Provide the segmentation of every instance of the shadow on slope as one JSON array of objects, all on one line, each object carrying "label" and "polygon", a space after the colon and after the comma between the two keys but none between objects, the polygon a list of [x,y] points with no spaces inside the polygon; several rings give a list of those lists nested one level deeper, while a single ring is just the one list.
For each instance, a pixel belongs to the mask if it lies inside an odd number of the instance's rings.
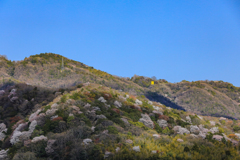
[{"label": "shadow on slope", "polygon": [[158,94],[155,92],[153,92],[149,91],[145,93],[145,98],[146,96],[149,100],[159,102],[162,104],[164,104],[164,105],[172,108],[175,109],[186,111],[184,108],[178,105],[173,102],[172,102],[167,98],[159,94]]}]

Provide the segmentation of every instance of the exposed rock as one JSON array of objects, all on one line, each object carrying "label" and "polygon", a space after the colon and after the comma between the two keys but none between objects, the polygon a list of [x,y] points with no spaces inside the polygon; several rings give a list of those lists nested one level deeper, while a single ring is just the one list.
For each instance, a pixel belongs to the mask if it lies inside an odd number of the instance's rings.
[{"label": "exposed rock", "polygon": [[217,124],[213,121],[210,121],[210,124],[214,126]]},{"label": "exposed rock", "polygon": [[179,138],[179,139],[176,140],[179,142],[185,142],[183,140]]},{"label": "exposed rock", "polygon": [[148,104],[152,105],[153,104],[152,101],[148,101]]},{"label": "exposed rock", "polygon": [[219,132],[219,131],[218,127],[214,127],[209,130],[209,131],[214,134],[215,133]]},{"label": "exposed rock", "polygon": [[103,103],[108,102],[102,97],[101,96],[98,100]]},{"label": "exposed rock", "polygon": [[34,143],[42,140],[47,141],[48,140],[47,137],[46,137],[42,135],[38,137],[34,137],[31,142]]},{"label": "exposed rock", "polygon": [[126,98],[120,95],[119,97],[118,95],[119,99],[120,99],[124,101],[126,101]]},{"label": "exposed rock", "polygon": [[9,149],[5,150],[4,149],[0,151],[0,160],[5,160],[3,159],[7,158],[8,154],[7,156],[7,153]]},{"label": "exposed rock", "polygon": [[158,134],[153,134],[154,139],[160,139],[161,136]]},{"label": "exposed rock", "polygon": [[190,134],[190,131],[185,128],[184,128],[180,126],[174,126],[173,130],[178,134],[185,134],[183,133],[187,134]]},{"label": "exposed rock", "polygon": [[127,139],[125,142],[129,144],[132,144],[134,142],[130,139]]},{"label": "exposed rock", "polygon": [[92,132],[94,132],[96,127],[92,126],[91,128]]},{"label": "exposed rock", "polygon": [[204,134],[206,134],[210,131],[206,128],[204,128],[202,124],[200,125],[199,126],[200,133],[201,132]]},{"label": "exposed rock", "polygon": [[99,119],[107,119],[106,116],[105,116],[101,114],[102,115],[97,115],[96,118]]},{"label": "exposed rock", "polygon": [[139,152],[140,152],[140,147],[138,146],[134,146],[133,149],[134,151]]},{"label": "exposed rock", "polygon": [[54,149],[52,147],[56,140],[50,139],[49,141],[48,139],[47,146],[45,149],[46,153],[49,154],[53,153],[54,151]]},{"label": "exposed rock", "polygon": [[188,116],[187,115],[186,120],[188,123],[192,123],[191,120],[190,116]]},{"label": "exposed rock", "polygon": [[103,159],[108,158],[112,156],[114,154],[108,151],[105,151],[104,157],[105,158]]},{"label": "exposed rock", "polygon": [[7,129],[5,124],[3,123],[1,123],[0,126],[0,132],[6,131],[6,129]]},{"label": "exposed rock", "polygon": [[122,103],[117,101],[115,101],[114,104],[117,108],[121,108],[122,107]]},{"label": "exposed rock", "polygon": [[73,110],[79,114],[84,113],[80,111],[80,108],[74,105],[73,107],[72,105]]},{"label": "exposed rock", "polygon": [[0,132],[0,141],[4,140],[4,139],[6,136],[4,133]]},{"label": "exposed rock", "polygon": [[115,152],[119,152],[120,150],[120,148],[118,146],[115,150],[117,151]]},{"label": "exposed rock", "polygon": [[35,120],[37,121],[37,124],[41,126],[42,125],[45,123],[45,117],[46,117],[45,113],[42,113],[38,115]]},{"label": "exposed rock", "polygon": [[12,102],[19,99],[17,98],[19,97],[15,96],[11,98],[10,101]]},{"label": "exposed rock", "polygon": [[158,120],[157,121],[158,125],[162,128],[164,128],[168,126],[168,124],[166,120],[160,119]]},{"label": "exposed rock", "polygon": [[86,146],[87,145],[93,142],[92,141],[92,140],[88,138],[86,139],[84,139],[83,142]]},{"label": "exposed rock", "polygon": [[85,82],[87,83],[83,83],[83,86],[87,86],[90,85],[90,82]]},{"label": "exposed rock", "polygon": [[224,136],[217,135],[213,135],[213,137],[212,138],[218,141],[221,141],[223,137]]},{"label": "exposed rock", "polygon": [[153,129],[154,128],[154,124],[151,119],[148,115],[149,114],[141,114],[142,118],[139,119],[139,122],[141,122],[147,127]]},{"label": "exposed rock", "polygon": [[142,101],[141,101],[137,99],[136,98],[135,103],[138,105],[142,105]]},{"label": "exposed rock", "polygon": [[153,106],[154,110],[160,111],[161,110],[162,112],[162,108],[157,106]]},{"label": "exposed rock", "polygon": [[190,128],[190,132],[195,134],[199,134],[200,130],[196,125],[191,125]]},{"label": "exposed rock", "polygon": [[69,117],[73,116],[71,117],[73,117],[75,116],[71,113],[69,113]]},{"label": "exposed rock", "polygon": [[130,95],[126,94],[126,98],[129,98],[129,96]]},{"label": "exposed rock", "polygon": [[104,134],[108,134],[109,131],[107,130],[105,130],[101,133]]},{"label": "exposed rock", "polygon": [[121,118],[122,121],[127,125],[129,125],[129,123],[127,119],[125,118]]},{"label": "exposed rock", "polygon": [[135,104],[134,103],[134,108],[140,110],[141,108],[141,107]]}]

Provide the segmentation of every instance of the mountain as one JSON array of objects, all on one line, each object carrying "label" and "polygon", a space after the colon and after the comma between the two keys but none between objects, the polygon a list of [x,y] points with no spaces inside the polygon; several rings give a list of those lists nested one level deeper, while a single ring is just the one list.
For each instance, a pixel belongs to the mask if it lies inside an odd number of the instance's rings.
[{"label": "mountain", "polygon": [[1,108],[1,114],[5,110],[18,112],[15,114],[1,115],[0,130],[0,159],[25,160],[29,159],[34,160],[101,160],[105,159],[120,160],[149,160],[164,159],[168,160],[203,159],[215,160],[222,159],[240,159],[239,151],[240,127],[240,120],[231,120],[223,117],[219,118],[207,116],[202,116],[181,110],[173,109],[158,102],[153,102],[143,96],[136,96],[107,87],[99,84],[89,83],[78,84],[78,88],[74,88],[67,90],[51,90],[25,84],[10,82],[1,86],[0,94],[0,98],[1,105],[9,104]]},{"label": "mountain", "polygon": [[[102,85],[126,92],[136,96],[137,95],[141,95],[146,97],[153,101],[159,102],[167,106],[177,109],[186,110],[198,114],[203,115],[222,116],[230,118],[240,118],[240,88],[236,87],[229,83],[221,81],[198,81],[192,82],[184,81],[177,83],[170,83],[163,79],[158,80],[154,80],[150,78],[136,75],[131,78],[123,78],[111,75],[105,72],[93,68],[84,64],[53,53],[42,53],[38,55],[34,55],[17,62],[13,62],[2,57],[0,59],[0,72],[3,79],[2,81],[7,81],[10,79],[16,83],[23,82],[28,84],[50,88],[67,88],[71,86],[76,86],[79,84],[88,82]],[[155,81],[154,85],[151,85],[151,81]],[[63,65],[64,69],[61,69]]]}]

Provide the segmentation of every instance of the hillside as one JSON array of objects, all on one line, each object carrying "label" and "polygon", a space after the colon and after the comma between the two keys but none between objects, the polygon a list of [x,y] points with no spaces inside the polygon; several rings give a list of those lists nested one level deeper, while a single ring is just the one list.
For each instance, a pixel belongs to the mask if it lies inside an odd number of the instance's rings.
[{"label": "hillside", "polygon": [[[37,100],[41,105],[37,105],[30,114],[5,118],[0,124],[0,145],[2,149],[0,152],[0,159],[6,159],[21,160],[30,159],[43,160],[48,159],[59,160],[98,159],[129,160],[142,159],[152,160],[161,159],[173,160],[198,159],[224,159],[228,160],[236,159],[240,159],[239,150],[240,128],[240,121],[207,116],[202,116],[189,112],[173,109],[159,103],[150,101],[143,96],[136,96],[109,88],[99,84],[85,83],[74,90],[70,90],[63,92],[59,92],[57,97],[47,102],[47,97],[42,97],[47,103]],[[6,97],[15,93],[14,97],[20,97],[24,89],[16,85],[9,84],[2,87],[1,96]],[[29,92],[34,92],[39,89],[29,88]],[[23,96],[21,100],[27,100],[28,96]],[[9,103],[14,103],[14,99]],[[9,108],[14,108],[14,106],[9,106]]]},{"label": "hillside", "polygon": [[[34,85],[50,88],[60,88],[65,87],[65,88],[87,82],[99,84],[129,93],[133,95],[143,95],[153,101],[159,102],[173,108],[190,111],[202,115],[222,116],[232,118],[240,118],[240,88],[236,87],[229,83],[220,81],[202,81],[190,82],[184,81],[177,83],[170,83],[163,79],[157,80],[141,76],[134,76],[131,78],[121,78],[93,68],[84,64],[53,53],[44,53],[46,54],[35,55],[18,62],[13,62],[0,57],[0,72],[3,79],[2,81],[7,81],[10,79],[15,82],[23,82]],[[62,58],[64,63],[64,68],[62,71]],[[151,81],[155,81],[155,85],[151,85]]]}]

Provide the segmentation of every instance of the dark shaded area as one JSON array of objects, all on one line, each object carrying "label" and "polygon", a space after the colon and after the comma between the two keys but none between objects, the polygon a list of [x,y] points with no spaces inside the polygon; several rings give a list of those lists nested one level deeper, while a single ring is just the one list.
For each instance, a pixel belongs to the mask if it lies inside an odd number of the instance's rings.
[{"label": "dark shaded area", "polygon": [[184,108],[178,105],[173,102],[170,101],[170,100],[163,96],[159,94],[158,94],[155,92],[154,92],[149,91],[145,93],[145,97],[152,101],[160,102],[160,103],[164,105],[172,108],[175,109],[186,111]]}]

